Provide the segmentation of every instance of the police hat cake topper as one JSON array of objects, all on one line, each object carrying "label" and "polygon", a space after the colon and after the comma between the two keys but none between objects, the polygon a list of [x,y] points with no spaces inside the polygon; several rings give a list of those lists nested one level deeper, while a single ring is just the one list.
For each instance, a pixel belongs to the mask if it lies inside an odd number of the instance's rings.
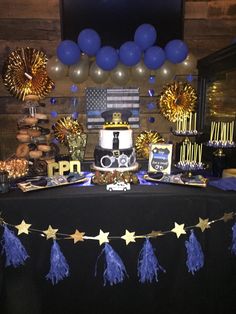
[{"label": "police hat cake topper", "polygon": [[132,113],[128,110],[109,110],[104,112],[100,115],[105,119],[105,122],[103,128],[106,129],[128,129],[130,128],[128,120],[131,117]]}]

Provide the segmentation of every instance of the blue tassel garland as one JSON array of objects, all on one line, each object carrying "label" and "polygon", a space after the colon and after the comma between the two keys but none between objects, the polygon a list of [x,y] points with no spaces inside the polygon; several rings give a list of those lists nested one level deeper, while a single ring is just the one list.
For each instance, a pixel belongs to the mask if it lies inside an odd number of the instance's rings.
[{"label": "blue tassel garland", "polygon": [[60,247],[56,241],[54,240],[51,251],[50,262],[50,270],[46,277],[48,279],[50,279],[53,285],[58,283],[59,281],[64,279],[64,278],[69,276],[69,266],[63,254],[60,249]]},{"label": "blue tassel garland", "polygon": [[235,255],[236,255],[236,223],[235,223],[232,228],[233,233],[232,238],[231,253]]},{"label": "blue tassel garland", "polygon": [[189,237],[189,241],[185,241],[185,245],[187,252],[187,259],[186,264],[188,268],[188,271],[192,273],[194,276],[194,273],[204,266],[204,255],[200,244],[196,238],[194,233],[192,229]]},{"label": "blue tassel garland", "polygon": [[155,255],[153,247],[148,238],[146,238],[145,242],[139,255],[138,264],[138,271],[139,281],[142,283],[148,282],[151,283],[154,279],[157,283],[158,279],[158,275],[159,271],[166,272],[164,268],[160,265],[156,256]]},{"label": "blue tassel garland", "polygon": [[8,228],[5,224],[4,229],[2,241],[2,254],[6,253],[5,254],[6,258],[5,267],[10,266],[17,267],[21,265],[24,265],[25,260],[29,257],[24,247],[18,237],[10,230]]},{"label": "blue tassel garland", "polygon": [[[111,286],[124,281],[125,275],[127,276],[126,268],[125,267],[123,262],[119,256],[108,243],[105,243],[105,246],[102,251],[99,257],[104,253],[105,253],[106,266],[103,274],[104,282],[104,287],[108,282]],[[95,272],[95,277],[96,275],[96,270]]]}]

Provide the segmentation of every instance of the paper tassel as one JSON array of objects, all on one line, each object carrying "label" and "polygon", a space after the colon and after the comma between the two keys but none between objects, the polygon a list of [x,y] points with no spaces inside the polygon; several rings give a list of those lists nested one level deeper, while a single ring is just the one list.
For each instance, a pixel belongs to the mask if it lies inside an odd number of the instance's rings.
[{"label": "paper tassel", "polygon": [[138,261],[138,271],[139,281],[142,283],[148,282],[150,283],[154,280],[158,281],[158,275],[159,271],[166,272],[164,268],[160,265],[156,256],[155,255],[154,250],[148,238],[147,238],[140,253]]},{"label": "paper tassel", "polygon": [[46,277],[48,279],[50,279],[53,285],[58,283],[59,281],[64,279],[64,278],[69,276],[69,267],[67,262],[63,254],[60,249],[60,247],[56,241],[54,240],[51,251],[50,262],[50,270]]},{"label": "paper tassel", "polygon": [[235,223],[232,228],[233,233],[232,238],[231,253],[235,255],[236,255],[236,223]]},{"label": "paper tassel", "polygon": [[6,258],[5,267],[10,266],[17,267],[21,265],[24,265],[25,260],[29,257],[24,247],[18,237],[10,230],[8,228],[5,224],[4,229],[2,243],[3,248],[2,249],[2,254],[6,253],[5,254]]},{"label": "paper tassel", "polygon": [[204,255],[200,244],[197,240],[193,231],[192,229],[189,237],[189,241],[185,241],[185,246],[187,250],[187,259],[186,264],[188,268],[189,269],[187,270],[193,274],[201,268],[203,267],[204,263]]},{"label": "paper tassel", "polygon": [[[105,246],[100,255],[100,256],[104,253],[105,253],[106,265],[103,275],[104,281],[104,287],[107,283],[107,282],[111,285],[123,282],[124,279],[127,274],[126,269],[123,262],[119,256],[108,243],[105,243]],[[95,272],[95,277],[96,275],[96,270]]]}]

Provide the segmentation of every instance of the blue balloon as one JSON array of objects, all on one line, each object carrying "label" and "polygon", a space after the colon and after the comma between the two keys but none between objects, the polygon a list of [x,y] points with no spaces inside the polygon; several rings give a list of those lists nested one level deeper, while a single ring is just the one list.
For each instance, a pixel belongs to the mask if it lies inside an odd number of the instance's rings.
[{"label": "blue balloon", "polygon": [[101,68],[102,70],[109,71],[113,69],[117,66],[119,60],[117,52],[113,47],[107,46],[103,46],[98,52],[96,56],[96,62],[97,66]]},{"label": "blue balloon", "polygon": [[150,123],[154,123],[155,122],[155,118],[153,117],[149,117],[148,120]]},{"label": "blue balloon", "polygon": [[149,80],[148,80],[150,84],[152,84],[156,83],[156,76],[154,75],[150,75]]},{"label": "blue balloon", "polygon": [[70,88],[71,92],[76,93],[78,90],[78,86],[74,84],[72,84]]},{"label": "blue balloon", "polygon": [[50,103],[52,104],[56,104],[57,100],[55,97],[51,97],[53,98],[50,98]]},{"label": "blue balloon", "polygon": [[70,40],[64,40],[58,45],[57,50],[57,56],[60,61],[64,64],[67,65],[71,65],[75,64],[79,61],[80,57],[80,50],[77,44],[74,42]]},{"label": "blue balloon", "polygon": [[149,96],[152,97],[156,94],[155,93],[154,89],[149,89],[148,92]]},{"label": "blue balloon", "polygon": [[142,53],[140,48],[135,42],[129,41],[128,41],[121,46],[119,52],[120,60],[124,65],[129,66],[133,66],[137,64],[140,61]]},{"label": "blue balloon", "polygon": [[157,37],[157,33],[154,27],[150,24],[142,24],[137,28],[135,32],[134,39],[135,43],[142,49],[140,50],[145,50],[150,47],[155,43]]},{"label": "blue balloon", "polygon": [[189,51],[187,45],[181,40],[176,39],[170,41],[166,44],[165,49],[166,56],[168,60],[175,64],[178,63],[180,63],[185,60],[187,56]]},{"label": "blue balloon", "polygon": [[151,102],[147,104],[147,108],[150,110],[152,110],[156,108],[156,104],[152,102]]},{"label": "blue balloon", "polygon": [[80,32],[78,38],[78,44],[81,50],[82,51],[90,56],[95,56],[101,46],[101,41],[100,37],[96,31],[88,28],[89,29],[85,29]]},{"label": "blue balloon", "polygon": [[51,111],[50,115],[51,115],[52,118],[54,118],[58,116],[58,113],[55,111]]},{"label": "blue balloon", "polygon": [[154,70],[155,70],[161,67],[164,63],[166,59],[165,53],[163,49],[161,47],[157,46],[154,46],[147,49],[144,55],[144,63],[149,69]]}]

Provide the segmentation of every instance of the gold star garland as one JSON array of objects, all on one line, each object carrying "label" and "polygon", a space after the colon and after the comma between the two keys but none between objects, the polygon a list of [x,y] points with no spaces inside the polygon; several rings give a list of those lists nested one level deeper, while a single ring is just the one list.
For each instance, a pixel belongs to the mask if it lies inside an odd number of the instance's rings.
[{"label": "gold star garland", "polygon": [[209,220],[209,218],[202,219],[200,216],[198,219],[198,223],[194,225],[190,226],[185,226],[185,224],[178,224],[176,221],[173,228],[165,231],[156,231],[154,230],[149,233],[140,235],[136,235],[135,231],[130,232],[127,228],[122,236],[109,236],[110,232],[104,232],[100,229],[98,235],[94,236],[89,236],[85,235],[85,232],[80,232],[77,228],[73,234],[69,234],[58,232],[59,229],[53,228],[50,224],[46,230],[31,228],[31,224],[27,223],[23,220],[17,225],[11,224],[5,221],[2,216],[2,212],[0,212],[0,227],[5,225],[17,229],[17,234],[19,235],[24,234],[29,235],[29,233],[36,233],[48,240],[50,239],[57,240],[73,240],[74,244],[86,240],[97,240],[100,244],[107,243],[111,240],[121,239],[125,241],[126,245],[132,242],[136,242],[136,239],[152,238],[156,238],[160,236],[164,236],[168,234],[175,233],[176,237],[179,239],[181,235],[185,235],[188,230],[195,228],[200,228],[203,233],[207,229],[209,229],[212,224],[222,221],[227,222],[232,219],[236,216],[236,212],[225,212],[222,217],[213,220]]},{"label": "gold star garland", "polygon": [[23,219],[21,223],[21,224],[15,226],[18,230],[18,235],[23,234],[21,233],[29,234],[29,229],[31,225],[32,224],[27,224]]},{"label": "gold star garland", "polygon": [[135,242],[135,232],[129,232],[126,228],[125,233],[123,236],[120,237],[124,240],[125,240],[127,246],[130,242]]},{"label": "gold star garland", "polygon": [[80,241],[84,241],[84,234],[86,233],[82,232],[81,232],[76,229],[75,233],[70,235],[70,237],[68,238],[73,239],[74,243],[74,244]]}]

